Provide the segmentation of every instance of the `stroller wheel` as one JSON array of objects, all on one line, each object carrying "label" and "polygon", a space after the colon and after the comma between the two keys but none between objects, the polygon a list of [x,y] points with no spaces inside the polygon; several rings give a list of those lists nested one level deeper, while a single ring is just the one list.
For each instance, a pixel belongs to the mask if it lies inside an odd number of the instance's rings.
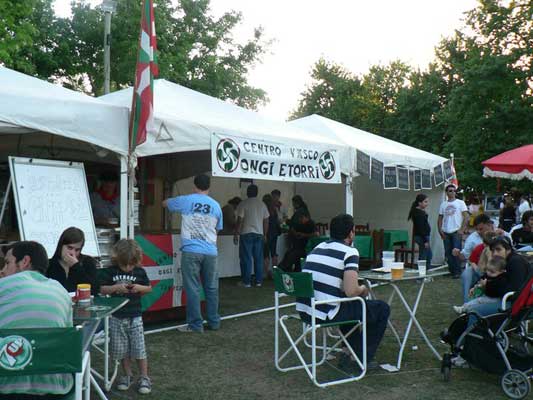
[{"label": "stroller wheel", "polygon": [[449,382],[451,377],[451,366],[452,364],[451,359],[451,355],[447,353],[443,355],[443,358],[441,364],[441,371],[443,378],[444,382]]},{"label": "stroller wheel", "polygon": [[526,397],[529,393],[531,388],[530,383],[527,376],[522,371],[511,369],[504,373],[501,379],[501,385],[504,392],[509,398],[514,399],[522,399]]}]

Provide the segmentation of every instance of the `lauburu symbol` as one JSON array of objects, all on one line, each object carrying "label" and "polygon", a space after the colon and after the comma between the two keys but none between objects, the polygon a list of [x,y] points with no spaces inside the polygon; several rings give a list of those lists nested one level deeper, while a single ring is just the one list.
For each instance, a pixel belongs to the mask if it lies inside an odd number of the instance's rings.
[{"label": "lauburu symbol", "polygon": [[233,140],[225,138],[220,140],[217,146],[216,154],[218,163],[220,168],[226,172],[233,172],[237,167],[239,162],[240,154],[240,149],[236,143]]},{"label": "lauburu symbol", "polygon": [[329,180],[330,179],[335,175],[336,167],[334,158],[331,152],[327,151],[323,153],[322,153],[319,159],[319,166],[321,173],[324,178]]}]

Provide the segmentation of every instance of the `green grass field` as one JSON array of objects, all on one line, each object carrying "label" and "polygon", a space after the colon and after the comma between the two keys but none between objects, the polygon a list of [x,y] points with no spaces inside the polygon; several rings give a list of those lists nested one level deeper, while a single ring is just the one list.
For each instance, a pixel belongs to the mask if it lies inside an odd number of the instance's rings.
[{"label": "green grass field", "polygon": [[[183,334],[175,330],[147,335],[150,374],[153,381],[153,393],[147,396],[137,394],[133,388],[126,392],[117,392],[114,388],[109,394],[109,399],[128,399],[151,398],[165,400],[184,399],[280,399],[284,398],[314,400],[363,399],[367,400],[388,399],[504,399],[498,376],[472,369],[453,369],[451,382],[443,382],[440,372],[440,364],[425,344],[417,331],[412,331],[400,372],[390,373],[383,370],[373,372],[360,381],[322,389],[315,387],[307,377],[304,371],[280,372],[275,369],[273,361],[274,347],[274,312],[265,313],[223,321],[221,330],[215,332],[207,331],[203,334]],[[417,315],[431,341],[440,353],[447,351],[448,347],[439,343],[439,334],[455,317],[450,305],[460,303],[460,281],[445,277],[426,284],[420,307]],[[273,286],[270,280],[261,288],[241,288],[236,286],[237,279],[225,279],[221,281],[220,308],[222,316],[273,306]],[[396,364],[398,345],[392,333],[388,330],[376,357],[382,363]],[[402,327],[408,316],[399,302],[392,305],[392,315],[395,327]],[[404,292],[410,302],[414,300],[418,284],[414,282],[404,282]],[[383,287],[377,290],[378,297],[387,299],[391,288]],[[147,330],[157,327],[148,325]]]}]

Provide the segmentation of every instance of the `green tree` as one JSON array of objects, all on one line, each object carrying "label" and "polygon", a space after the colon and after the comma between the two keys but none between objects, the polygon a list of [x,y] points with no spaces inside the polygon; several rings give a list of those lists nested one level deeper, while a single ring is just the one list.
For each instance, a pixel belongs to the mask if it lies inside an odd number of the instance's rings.
[{"label": "green tree", "polygon": [[[254,37],[243,44],[237,43],[232,35],[232,30],[242,21],[242,15],[233,11],[225,13],[218,19],[210,15],[209,0],[181,0],[176,7],[168,0],[156,0],[154,8],[158,43],[158,60],[160,77],[215,97],[232,100],[239,105],[253,109],[266,101],[266,92],[247,84],[247,73],[259,61],[270,43],[264,39],[262,28],[256,29]],[[85,82],[91,83],[86,88],[91,94],[100,95],[103,91],[103,15],[99,10],[91,9],[85,1],[77,1],[73,4],[72,15],[63,28],[69,35],[66,41],[72,57],[63,63],[64,76],[72,86],[78,88]],[[112,88],[119,89],[133,84],[137,53],[141,11],[139,1],[120,0],[112,19],[111,74]]]}]

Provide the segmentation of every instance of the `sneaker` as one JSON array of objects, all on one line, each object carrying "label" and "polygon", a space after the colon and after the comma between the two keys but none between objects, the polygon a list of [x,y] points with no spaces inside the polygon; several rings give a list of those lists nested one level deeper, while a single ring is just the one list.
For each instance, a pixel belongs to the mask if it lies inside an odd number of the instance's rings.
[{"label": "sneaker", "polygon": [[468,368],[468,363],[465,359],[458,355],[458,356],[455,357],[451,359],[451,362],[453,366],[460,368]]},{"label": "sneaker", "polygon": [[98,346],[100,346],[104,344],[105,342],[105,333],[103,330],[98,332],[94,335],[92,344]]},{"label": "sneaker", "polygon": [[132,376],[127,375],[125,376],[120,376],[117,381],[117,389],[120,391],[126,391],[130,388],[132,381]]},{"label": "sneaker", "polygon": [[145,376],[141,376],[138,381],[138,393],[143,394],[147,394],[151,393],[152,386],[150,378]]},{"label": "sneaker", "polygon": [[240,281],[237,284],[237,286],[247,288],[251,288],[251,284],[246,284]]},{"label": "sneaker", "polygon": [[179,332],[186,333],[203,333],[203,328],[198,329],[194,329],[189,326],[191,325],[185,325],[183,326],[178,326],[177,329]]},{"label": "sneaker", "polygon": [[254,286],[258,287],[262,287],[262,283],[256,283],[256,285]]},{"label": "sneaker", "polygon": [[466,312],[465,311],[464,306],[453,306],[453,308],[454,312],[458,314],[462,314]]}]

